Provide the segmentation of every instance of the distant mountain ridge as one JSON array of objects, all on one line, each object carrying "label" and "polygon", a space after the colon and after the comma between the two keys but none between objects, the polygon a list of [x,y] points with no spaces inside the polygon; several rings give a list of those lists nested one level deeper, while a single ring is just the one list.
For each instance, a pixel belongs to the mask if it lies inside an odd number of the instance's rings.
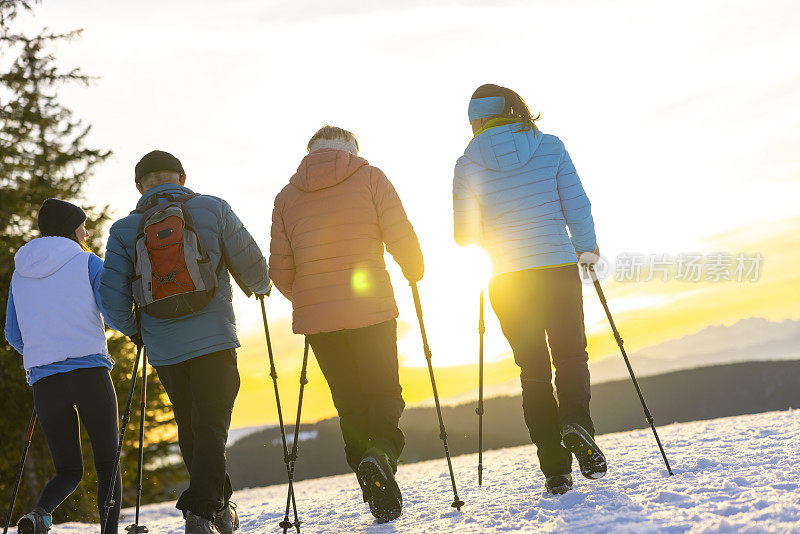
[{"label": "distant mountain ridge", "polygon": [[[703,366],[725,364],[747,361],[781,360],[800,359],[800,321],[788,319],[777,322],[758,317],[739,320],[731,325],[711,325],[693,334],[647,347],[633,352],[631,358],[637,376],[646,376],[683,369],[689,369]],[[590,362],[593,383],[627,377],[628,373],[620,355],[614,355]]]},{"label": "distant mountain ridge", "polygon": [[[641,376],[640,383],[657,424],[692,421],[800,407],[800,360],[747,362],[677,371],[655,376]],[[284,482],[286,474],[282,458],[278,428],[272,427],[244,437],[228,448],[228,469],[236,488],[253,487]],[[350,472],[344,457],[337,417],[300,426],[304,435],[314,437],[300,442],[300,456],[295,475],[297,480]],[[592,413],[599,434],[646,427],[641,406],[629,379],[593,384]],[[485,406],[484,443],[487,450],[531,443],[523,420],[520,395],[487,398]],[[440,457],[442,452],[435,412],[432,407],[418,406],[406,409],[401,420],[401,426],[408,442],[400,461],[407,463]],[[451,452],[455,455],[475,452],[477,444],[477,419],[474,402],[443,407]]]},{"label": "distant mountain ridge", "polygon": [[[693,355],[703,355],[734,351],[747,351],[752,359],[756,349],[768,345],[800,354],[800,321],[788,319],[778,322],[759,317],[754,317],[740,320],[728,326],[722,325],[709,325],[696,333],[645,348],[638,352],[649,357],[658,357],[670,355],[673,359]],[[759,351],[758,355],[769,358],[774,354],[765,354]]]}]

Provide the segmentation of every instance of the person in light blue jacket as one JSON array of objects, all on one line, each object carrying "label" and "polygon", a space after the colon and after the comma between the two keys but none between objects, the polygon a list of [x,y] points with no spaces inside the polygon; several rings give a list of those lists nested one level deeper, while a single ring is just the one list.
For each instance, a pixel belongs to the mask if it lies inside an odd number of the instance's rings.
[{"label": "person in light blue jacket", "polygon": [[[479,245],[489,254],[493,269],[489,289],[490,301],[521,370],[524,416],[546,480],[546,491],[561,494],[572,488],[571,461],[574,453],[584,476],[595,480],[606,473],[606,460],[594,441],[594,428],[589,410],[590,390],[581,284],[577,263],[592,263],[599,255],[590,203],[563,142],[556,136],[542,133],[521,96],[507,88],[488,83],[476,89],[469,103],[468,114],[474,137],[456,163],[453,182],[454,236],[458,245]],[[551,363],[555,368],[556,399],[553,394]]]},{"label": "person in light blue jacket", "polygon": [[180,496],[176,504],[186,519],[186,534],[232,534],[240,525],[235,505],[229,501],[233,490],[226,470],[225,447],[234,403],[240,384],[235,348],[239,347],[233,310],[229,271],[244,290],[260,295],[267,295],[271,288],[266,261],[254,240],[227,202],[217,197],[195,194],[185,186],[187,176],[179,159],[167,152],[156,150],[145,155],[134,169],[135,186],[141,195],[135,211],[111,225],[100,291],[104,308],[113,322],[127,336],[137,336],[138,330],[133,311],[134,301],[132,282],[136,274],[136,245],[138,228],[145,209],[170,201],[183,199],[193,221],[193,229],[215,270],[218,285],[212,299],[202,308],[177,317],[156,317],[141,309],[141,340],[173,405],[181,454],[190,476],[189,486]]},{"label": "person in light blue jacket", "polygon": [[[8,299],[5,332],[6,339],[23,357],[23,364],[33,391],[34,407],[54,463],[55,475],[44,488],[34,509],[19,520],[18,529],[19,534],[44,534],[52,527],[52,513],[77,487],[83,477],[83,469],[78,416],[90,438],[98,481],[98,509],[102,518],[105,514],[103,507],[110,487],[118,439],[117,406],[116,394],[109,373],[113,364],[107,349],[101,302],[98,292],[103,261],[90,252],[86,244],[85,213],[78,206],[56,199],[47,199],[38,212],[38,224],[42,237],[31,240],[14,255],[15,268]],[[114,485],[114,506],[108,516],[105,533],[116,534],[120,508],[121,478],[118,472]]]}]

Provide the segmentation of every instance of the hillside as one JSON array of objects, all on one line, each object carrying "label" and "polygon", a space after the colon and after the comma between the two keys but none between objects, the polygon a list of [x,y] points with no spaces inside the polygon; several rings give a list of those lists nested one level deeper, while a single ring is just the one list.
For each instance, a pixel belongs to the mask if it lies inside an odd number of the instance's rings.
[{"label": "hillside", "polygon": [[[648,403],[658,425],[800,407],[800,360],[792,361],[750,362],[680,371],[639,379]],[[230,474],[236,488],[255,487],[279,483],[285,479],[285,468],[282,462],[280,435],[277,428],[269,428],[242,438],[228,449],[228,463]],[[342,452],[343,445],[337,419],[329,419],[301,427],[303,440],[299,448],[306,459],[297,468],[297,478],[301,479],[345,473],[349,471]],[[630,379],[593,385],[592,412],[599,434],[646,427],[641,407]],[[530,440],[523,420],[518,383],[507,395],[486,400],[484,437],[485,449],[493,449],[528,444]],[[400,424],[407,437],[407,445],[400,462],[408,463],[440,457],[441,451],[435,412],[431,407],[416,407],[405,410]],[[443,408],[450,446],[455,455],[477,451],[477,419],[474,402]]]},{"label": "hillside", "polygon": [[[398,521],[384,525],[374,524],[352,474],[299,482],[296,491],[304,533],[382,533],[459,532],[463,533],[554,532],[797,532],[800,517],[800,448],[796,447],[800,428],[799,412],[791,410],[663,426],[660,430],[676,475],[668,479],[649,431],[641,430],[602,435],[598,440],[609,460],[609,474],[603,479],[591,482],[577,476],[575,490],[558,497],[544,493],[532,445],[492,451],[485,455],[485,483],[480,489],[476,483],[476,454],[466,455],[453,459],[461,495],[467,504],[460,513],[449,508],[452,496],[443,459],[402,466],[397,477],[404,491],[405,513]],[[233,495],[242,517],[241,534],[280,532],[276,525],[281,518],[286,489],[283,485],[238,491]],[[143,507],[142,521],[152,533],[183,534],[183,523],[172,502]],[[58,524],[53,532],[76,534],[90,531],[88,524]],[[127,525],[132,515],[129,508],[120,525]]]}]

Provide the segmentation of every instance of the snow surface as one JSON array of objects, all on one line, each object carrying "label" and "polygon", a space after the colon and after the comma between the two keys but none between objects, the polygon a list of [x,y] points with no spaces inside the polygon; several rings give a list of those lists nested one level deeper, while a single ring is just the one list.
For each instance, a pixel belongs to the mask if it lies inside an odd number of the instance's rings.
[{"label": "snow surface", "polygon": [[[304,532],[414,533],[429,532],[736,532],[800,532],[800,412],[791,410],[658,427],[676,476],[668,478],[650,429],[602,435],[596,440],[608,457],[609,474],[597,482],[582,478],[575,464],[575,489],[562,496],[546,495],[532,445],[485,452],[484,487],[477,487],[475,453],[453,459],[460,495],[467,504],[460,513],[451,508],[452,493],[444,459],[401,466],[397,478],[404,495],[404,515],[393,523],[377,525],[362,500],[353,474],[297,482],[296,493]],[[237,491],[234,495],[242,521],[240,534],[279,532],[278,522],[282,519],[286,493],[286,485]],[[183,534],[183,522],[173,502],[143,506],[142,521],[153,534]],[[71,523],[54,526],[53,534],[93,532],[97,529],[85,524]],[[126,526],[132,516],[130,508],[120,525]],[[435,424],[432,420],[432,439],[436,438]]]}]

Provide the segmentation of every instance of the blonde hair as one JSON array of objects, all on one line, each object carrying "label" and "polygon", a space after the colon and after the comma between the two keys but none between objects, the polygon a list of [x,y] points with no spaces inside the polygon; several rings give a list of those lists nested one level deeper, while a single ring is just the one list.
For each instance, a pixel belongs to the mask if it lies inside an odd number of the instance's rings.
[{"label": "blonde hair", "polygon": [[73,233],[67,236],[66,237],[78,243],[85,252],[92,252],[92,250],[86,242],[83,242],[83,243],[78,240],[77,236],[74,231]]}]

